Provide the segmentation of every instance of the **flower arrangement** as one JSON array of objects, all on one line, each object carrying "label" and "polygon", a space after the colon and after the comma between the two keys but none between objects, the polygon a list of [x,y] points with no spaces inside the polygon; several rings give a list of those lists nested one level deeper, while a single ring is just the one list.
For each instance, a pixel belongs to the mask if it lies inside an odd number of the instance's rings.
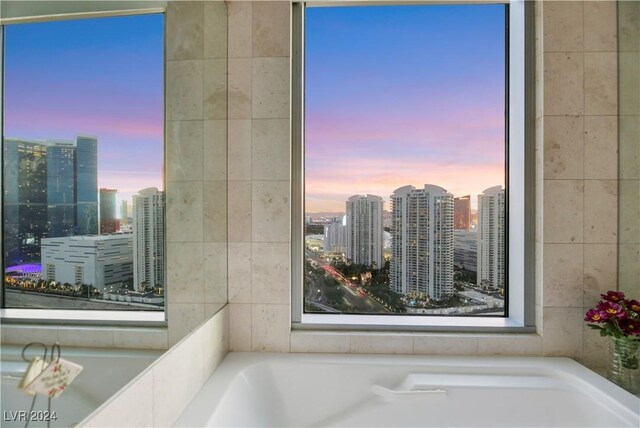
[{"label": "flower arrangement", "polygon": [[611,336],[615,338],[640,341],[640,303],[638,300],[625,298],[625,294],[620,291],[609,291],[605,294],[601,294],[601,300],[597,303],[596,307],[587,311],[584,320],[588,322],[588,326],[594,329],[600,330],[600,336]]}]

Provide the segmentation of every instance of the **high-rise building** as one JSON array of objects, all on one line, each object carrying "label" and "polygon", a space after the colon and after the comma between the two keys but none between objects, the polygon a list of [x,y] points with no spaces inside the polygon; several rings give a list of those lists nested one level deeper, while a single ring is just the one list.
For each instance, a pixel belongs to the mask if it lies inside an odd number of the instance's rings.
[{"label": "high-rise building", "polygon": [[477,259],[477,284],[495,289],[503,288],[505,284],[505,233],[506,229],[505,216],[505,193],[502,186],[494,186],[486,190],[478,196]]},{"label": "high-rise building", "polygon": [[454,264],[458,267],[465,270],[475,272],[477,271],[477,230],[454,230]]},{"label": "high-rise building", "polygon": [[89,136],[78,136],[76,142],[76,196],[77,210],[76,220],[77,230],[77,235],[99,234],[98,211],[97,161],[97,138]]},{"label": "high-rise building", "polygon": [[470,205],[471,195],[465,195],[467,196],[458,197],[454,198],[454,229],[461,230],[469,230],[471,222],[471,203]]},{"label": "high-rise building", "polygon": [[[5,264],[9,265],[40,261],[40,242],[41,238],[93,234],[97,234],[97,139],[93,137],[78,136],[76,142],[59,140],[33,141],[21,139],[5,139],[3,143],[4,169],[4,247]],[[91,221],[80,222],[95,217],[95,228]]]},{"label": "high-rise building", "polygon": [[371,266],[375,264],[379,268],[383,266],[383,228],[382,224],[383,208],[383,199],[375,195],[354,195],[346,201],[347,256],[353,263]]},{"label": "high-rise building", "polygon": [[433,185],[425,185],[424,189],[417,189],[412,186],[406,186],[396,189],[391,196],[393,221],[392,234],[392,257],[390,267],[390,277],[391,287],[396,293],[426,295],[434,299],[441,299],[453,293],[454,251],[453,219],[454,205],[453,195],[441,187]]},{"label": "high-rise building", "polygon": [[155,188],[145,188],[133,197],[133,216],[134,252],[133,256],[134,270],[134,287],[141,292],[146,287],[164,286],[165,272],[165,247],[164,224],[165,193]]},{"label": "high-rise building", "polygon": [[118,190],[116,189],[101,188],[99,191],[100,199],[100,234],[109,234],[117,232],[119,229],[119,221],[116,215],[116,203]]},{"label": "high-rise building", "polygon": [[346,217],[347,216],[335,218],[330,224],[324,226],[324,232],[323,247],[325,253],[341,253],[346,254],[346,242],[347,238]]},{"label": "high-rise building", "polygon": [[128,226],[129,220],[128,206],[128,202],[126,200],[122,200],[124,201],[121,201],[120,212],[120,225],[123,226]]}]

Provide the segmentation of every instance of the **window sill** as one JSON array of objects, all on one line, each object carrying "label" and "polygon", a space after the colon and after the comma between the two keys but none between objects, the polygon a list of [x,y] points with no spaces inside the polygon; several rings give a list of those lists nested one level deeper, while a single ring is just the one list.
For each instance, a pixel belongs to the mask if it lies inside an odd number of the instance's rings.
[{"label": "window sill", "polygon": [[70,324],[81,325],[96,325],[102,327],[110,325],[117,326],[129,325],[134,326],[166,326],[165,315],[164,311],[145,312],[139,311],[113,311],[42,309],[0,309],[0,318],[3,323],[10,323],[54,325],[54,326]]}]

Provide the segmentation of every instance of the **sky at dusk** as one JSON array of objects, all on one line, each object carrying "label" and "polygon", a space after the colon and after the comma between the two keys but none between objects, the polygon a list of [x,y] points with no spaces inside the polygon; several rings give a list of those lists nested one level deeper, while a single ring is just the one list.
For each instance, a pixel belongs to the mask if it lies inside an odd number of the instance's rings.
[{"label": "sky at dusk", "polygon": [[489,187],[505,183],[505,5],[431,5],[425,6],[323,7],[306,8],[305,81],[305,212],[344,212],[346,199],[355,194],[375,194],[385,199],[385,209],[389,209],[389,196],[396,189],[405,185],[421,187],[428,183],[442,186],[455,196],[472,195],[472,207],[477,205],[477,195]]},{"label": "sky at dusk", "polygon": [[98,137],[98,186],[120,189],[119,200],[128,200],[140,189],[153,186],[163,190],[163,126],[164,103],[163,14],[146,15],[9,25],[5,26],[5,137],[32,139],[52,139],[75,140],[77,134],[87,134]]}]

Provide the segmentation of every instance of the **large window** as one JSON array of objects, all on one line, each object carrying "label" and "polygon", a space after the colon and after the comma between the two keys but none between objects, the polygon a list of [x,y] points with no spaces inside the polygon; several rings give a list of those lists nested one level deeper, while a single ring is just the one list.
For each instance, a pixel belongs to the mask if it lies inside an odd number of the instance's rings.
[{"label": "large window", "polygon": [[164,14],[148,14],[10,24],[3,27],[4,78],[2,154],[3,306],[8,308],[164,311],[165,266],[163,157],[164,149]]},{"label": "large window", "polygon": [[303,197],[297,215],[304,218],[299,255],[301,290],[294,298],[301,309],[293,321],[311,320],[333,323],[363,323],[385,324],[394,317],[408,324],[428,324],[446,317],[507,318],[511,287],[522,290],[522,278],[514,286],[509,276],[510,197],[522,184],[513,172],[513,155],[522,152],[523,137],[510,141],[510,72],[510,6],[506,4],[423,5],[303,7],[296,17],[302,42],[294,52],[294,71],[301,75],[294,101],[294,143],[299,145]]}]

